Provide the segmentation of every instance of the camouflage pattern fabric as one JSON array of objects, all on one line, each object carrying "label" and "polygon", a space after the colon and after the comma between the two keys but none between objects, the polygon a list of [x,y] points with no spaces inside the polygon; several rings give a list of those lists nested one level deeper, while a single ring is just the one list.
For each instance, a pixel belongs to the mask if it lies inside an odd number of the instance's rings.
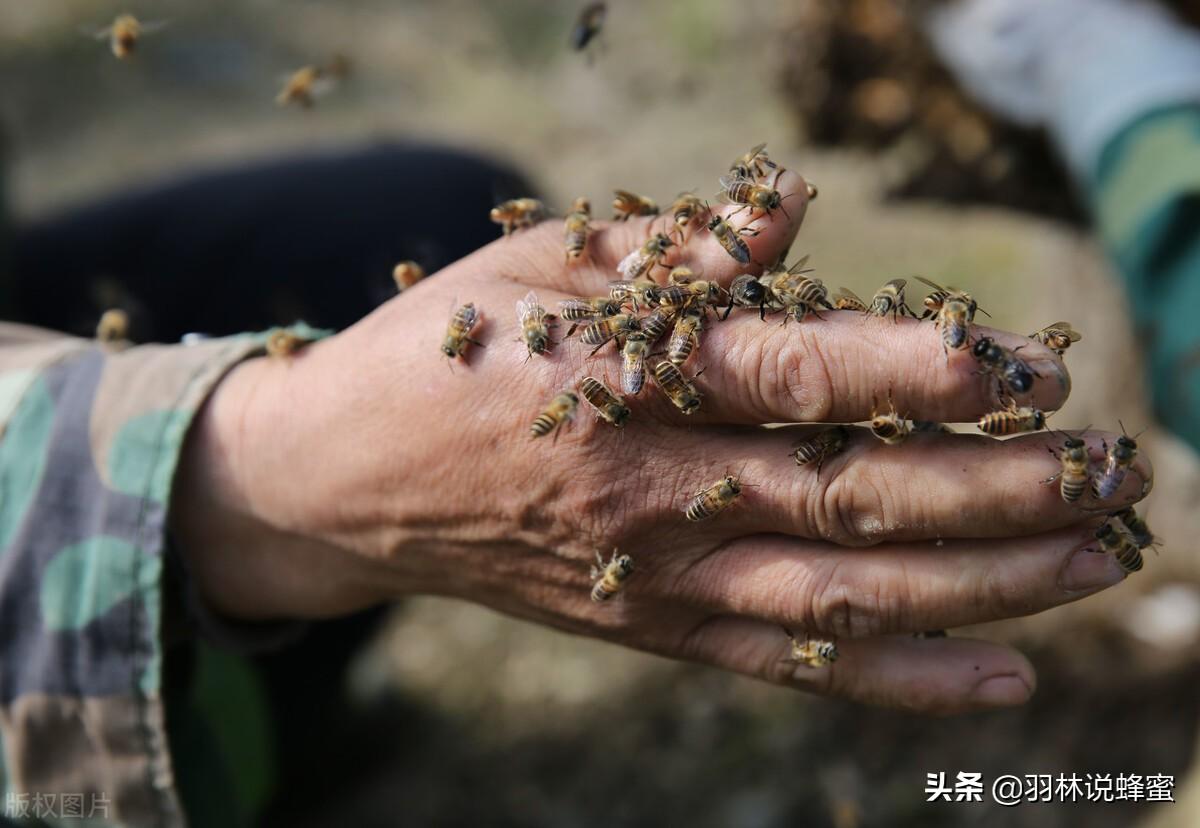
[{"label": "camouflage pattern fabric", "polygon": [[[5,816],[51,817],[47,823],[181,826],[186,824],[176,791],[166,736],[162,687],[165,526],[173,475],[190,422],[216,383],[236,362],[262,353],[266,334],[205,340],[183,345],[108,346],[0,322],[0,781],[5,790]],[[289,329],[309,341],[322,333],[302,325]],[[76,796],[86,804],[76,815]]]}]

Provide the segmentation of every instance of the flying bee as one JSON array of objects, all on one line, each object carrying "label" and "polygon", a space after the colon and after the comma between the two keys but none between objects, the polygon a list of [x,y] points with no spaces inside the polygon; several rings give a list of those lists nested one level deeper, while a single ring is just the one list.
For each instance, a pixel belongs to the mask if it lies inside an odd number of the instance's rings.
[{"label": "flying bee", "polygon": [[674,242],[664,234],[659,233],[650,237],[642,246],[628,254],[618,265],[617,269],[624,279],[632,281],[641,279],[649,274],[655,266],[666,267],[661,263],[670,247],[674,247]]},{"label": "flying bee", "polygon": [[582,332],[581,339],[584,344],[595,346],[596,351],[614,338],[640,330],[639,320],[635,315],[628,313],[620,313],[614,316],[602,317],[589,324]]},{"label": "flying bee", "polygon": [[398,263],[393,269],[393,277],[398,293],[412,287],[426,276],[425,271],[421,265],[414,261],[409,260]]},{"label": "flying bee", "polygon": [[130,322],[128,314],[122,309],[109,309],[102,314],[98,322],[96,330],[96,338],[100,343],[112,344],[127,340],[129,336]]},{"label": "flying bee", "polygon": [[1122,423],[1122,434],[1110,447],[1105,441],[1103,444],[1106,455],[1103,467],[1092,478],[1092,493],[1097,499],[1102,500],[1112,497],[1120,486],[1136,457],[1138,448],[1135,437],[1130,437],[1126,434]]},{"label": "flying bee", "polygon": [[483,347],[482,343],[475,340],[470,337],[471,332],[482,316],[476,309],[473,303],[468,303],[457,309],[450,322],[440,351],[450,359],[458,358],[465,359],[464,355],[468,343]]},{"label": "flying bee", "polygon": [[1131,574],[1142,569],[1144,563],[1141,551],[1131,538],[1113,526],[1112,521],[1107,521],[1095,530],[1095,536],[1104,552],[1112,554],[1125,572]]},{"label": "flying bee", "polygon": [[551,344],[550,329],[556,318],[546,312],[533,291],[529,291],[525,298],[516,302],[516,313],[522,333],[522,340],[525,344],[530,355],[547,353]]},{"label": "flying bee", "polygon": [[806,638],[802,644],[787,627],[782,628],[789,639],[791,650],[788,657],[785,661],[796,662],[812,668],[818,668],[826,666],[837,660],[839,654],[835,642],[824,640]]},{"label": "flying bee", "polygon": [[131,57],[135,51],[141,37],[154,32],[167,25],[167,21],[141,21],[133,15],[125,13],[116,16],[110,25],[99,30],[88,33],[98,40],[108,40],[112,52],[115,57],[122,60]]},{"label": "flying bee", "polygon": [[579,197],[573,203],[570,211],[564,219],[564,237],[566,262],[579,261],[583,257],[590,231],[591,209],[590,202],[587,198]]},{"label": "flying bee", "polygon": [[280,358],[292,355],[302,347],[308,340],[290,331],[280,328],[270,332],[265,343],[265,349],[269,357]]},{"label": "flying bee", "polygon": [[1081,334],[1074,330],[1069,322],[1058,321],[1033,333],[1029,337],[1048,347],[1061,357],[1067,348],[1073,343],[1081,340]]},{"label": "flying bee", "polygon": [[679,367],[668,361],[660,361],[653,367],[653,374],[657,385],[678,409],[685,415],[689,415],[700,407],[702,400],[701,396],[693,383],[685,377]]},{"label": "flying bee", "polygon": [[728,507],[741,495],[742,485],[736,476],[728,475],[707,488],[696,492],[693,496],[685,510],[685,516],[689,521],[696,522],[707,520]]},{"label": "flying bee", "polygon": [[758,209],[763,215],[770,215],[773,210],[778,209],[788,216],[787,212],[781,203],[785,198],[778,190],[766,185],[756,183],[749,178],[735,172],[721,177],[719,181],[720,187],[719,198],[726,203],[741,205],[741,209],[750,209],[753,217],[753,210]]},{"label": "flying bee", "polygon": [[657,216],[660,211],[658,204],[651,199],[625,190],[614,190],[614,196],[613,207],[614,211],[613,221],[625,221],[634,216]]},{"label": "flying bee", "polygon": [[699,336],[704,317],[704,307],[692,307],[683,311],[676,321],[667,345],[667,360],[677,366],[682,366],[686,361],[699,342]]},{"label": "flying bee", "polygon": [[888,409],[886,413],[881,413],[879,408],[877,399],[873,399],[872,417],[870,426],[872,433],[886,444],[892,446],[898,445],[904,441],[911,431],[911,424],[907,419],[900,417],[894,406],[890,391],[888,397]]},{"label": "flying bee", "polygon": [[576,412],[579,400],[578,396],[573,392],[565,390],[555,396],[549,404],[538,416],[532,424],[530,431],[532,438],[541,437],[560,428],[563,424],[572,420]]},{"label": "flying bee", "polygon": [[683,244],[685,239],[684,232],[690,225],[693,219],[704,212],[706,207],[703,201],[693,193],[688,192],[680,194],[673,203],[670,209],[676,229],[679,235],[679,244]]},{"label": "flying bee", "polygon": [[1138,515],[1133,506],[1128,506],[1110,515],[1112,519],[1119,521],[1131,541],[1140,549],[1156,546],[1159,542],[1150,530],[1146,521]]},{"label": "flying bee", "polygon": [[1003,436],[1045,429],[1046,419],[1045,413],[1034,407],[1018,407],[1012,401],[1005,409],[991,412],[982,416],[978,422],[978,427],[980,431],[993,436]]},{"label": "flying bee", "polygon": [[765,150],[766,144],[762,143],[752,148],[749,152],[735,160],[730,167],[730,172],[735,173],[745,178],[764,178],[768,169],[777,169],[777,165],[769,158]]},{"label": "flying bee", "polygon": [[891,313],[895,321],[901,312],[911,316],[915,316],[904,301],[906,279],[894,279],[888,282],[875,293],[872,299],[867,312],[872,315],[883,317]]},{"label": "flying bee", "polygon": [[641,333],[648,344],[652,344],[666,334],[676,313],[674,309],[666,308],[660,306],[641,318],[640,323]]},{"label": "flying bee", "polygon": [[919,318],[923,319],[933,316],[936,326],[940,329],[944,351],[948,359],[948,350],[963,350],[969,346],[969,329],[979,308],[974,299],[968,293],[952,288],[944,288],[929,280],[919,276],[916,278],[935,290],[924,298],[925,310]]},{"label": "flying bee", "polygon": [[587,376],[580,381],[579,388],[584,400],[596,410],[600,418],[617,428],[623,428],[631,413],[630,409],[624,403],[621,397],[616,394],[601,381],[593,377]]},{"label": "flying bee", "polygon": [[741,235],[757,236],[760,230],[744,227],[735,229],[728,221],[719,215],[713,214],[708,223],[707,227],[726,252],[739,263],[745,265],[751,262],[751,250]]},{"label": "flying bee", "polygon": [[640,392],[644,384],[646,374],[645,365],[645,358],[650,346],[643,331],[629,334],[622,350],[622,365],[621,374],[623,391],[628,394],[636,395]]},{"label": "flying bee", "polygon": [[833,304],[835,309],[840,310],[851,310],[865,313],[868,312],[868,305],[858,296],[852,291],[844,287],[840,287],[833,293]]},{"label": "flying bee", "polygon": [[1088,486],[1090,458],[1085,442],[1080,438],[1067,435],[1062,450],[1056,453],[1053,449],[1046,449],[1060,460],[1061,468],[1056,474],[1042,481],[1045,485],[1060,480],[1060,493],[1063,500],[1068,503],[1073,503],[1079,500]]},{"label": "flying bee", "polygon": [[591,577],[594,583],[591,593],[591,599],[596,602],[603,602],[609,600],[624,587],[624,583],[633,572],[633,564],[630,555],[618,555],[615,548],[609,561],[606,565],[597,549],[596,554],[597,565],[591,567]]},{"label": "flying bee", "polygon": [[306,109],[311,108],[318,98],[333,90],[339,81],[349,73],[350,63],[344,56],[335,56],[326,65],[309,64],[282,78],[283,85],[274,102],[280,107],[292,104],[297,104]]},{"label": "flying bee", "polygon": [[653,281],[648,279],[626,280],[609,281],[609,295],[611,299],[619,304],[630,303],[636,311],[642,306],[653,308],[658,305],[660,287]]},{"label": "flying bee", "polygon": [[570,38],[570,45],[577,52],[585,50],[602,29],[607,11],[606,2],[590,2],[582,9],[571,31]]},{"label": "flying bee", "polygon": [[532,226],[541,221],[547,214],[545,206],[540,200],[526,197],[507,200],[492,208],[489,214],[491,221],[501,225],[505,236],[511,235],[515,230]]},{"label": "flying bee", "polygon": [[840,452],[845,448],[850,435],[848,429],[840,425],[820,432],[799,443],[792,453],[797,465],[802,466],[817,462],[816,472],[818,479],[823,462],[825,458]]},{"label": "flying bee", "polygon": [[1034,378],[1039,376],[1021,359],[1015,354],[1019,348],[1011,350],[1000,345],[990,337],[982,337],[975,342],[972,351],[973,355],[982,367],[980,373],[990,373],[1013,394],[1028,392],[1032,386]]}]

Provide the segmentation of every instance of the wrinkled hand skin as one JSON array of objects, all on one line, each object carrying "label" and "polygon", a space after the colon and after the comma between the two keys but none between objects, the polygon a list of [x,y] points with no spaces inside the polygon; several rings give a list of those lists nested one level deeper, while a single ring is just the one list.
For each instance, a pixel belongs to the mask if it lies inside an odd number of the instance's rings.
[{"label": "wrinkled hand skin", "polygon": [[[663,217],[595,226],[586,262],[564,267],[561,221],[551,220],[485,247],[397,297],[347,331],[283,360],[256,359],[238,366],[217,388],[189,438],[173,504],[172,523],[202,590],[215,608],[237,618],[328,617],[414,592],[456,596],[559,628],[828,695],[940,714],[1020,704],[1034,691],[1034,669],[1012,648],[963,638],[914,639],[912,633],[1034,613],[1111,587],[1124,576],[1110,557],[1091,551],[1097,511],[1137,501],[1150,489],[1152,470],[1142,455],[1112,500],[1069,505],[1044,480],[1057,470],[1060,438],[1044,433],[1000,441],[980,435],[915,434],[901,446],[889,448],[859,427],[843,453],[802,468],[789,455],[798,439],[829,422],[862,422],[890,389],[899,412],[914,418],[969,423],[995,407],[995,388],[966,350],[945,355],[933,324],[828,311],[799,325],[745,311],[708,325],[686,373],[696,373],[705,404],[690,418],[676,412],[649,380],[622,431],[599,421],[585,405],[557,438],[531,439],[529,425],[555,393],[592,374],[619,388],[619,360],[611,346],[595,356],[560,323],[550,356],[527,356],[513,306],[532,288],[550,313],[569,295],[602,295],[620,259],[670,220]],[[804,179],[790,171],[779,178],[790,216],[754,217],[759,236],[747,238],[757,262],[772,262],[791,244],[808,207]],[[1040,376],[1025,402],[1056,410],[1069,394],[1070,379],[1058,356],[1025,337],[977,328],[1022,353]],[[727,284],[740,269],[697,221],[686,245],[667,258]],[[749,484],[736,504],[702,524],[683,519],[689,497],[729,472]],[[635,570],[623,592],[605,604],[591,602],[589,564],[616,548],[633,557]],[[484,316],[465,361],[451,362],[438,351],[454,308],[470,300]],[[817,670],[791,662],[784,625],[802,635],[836,639],[841,658]],[[1085,437],[1097,461],[1108,433],[1090,430]],[[751,221],[745,210],[732,218],[736,227]],[[781,421],[807,425],[763,429]]]}]

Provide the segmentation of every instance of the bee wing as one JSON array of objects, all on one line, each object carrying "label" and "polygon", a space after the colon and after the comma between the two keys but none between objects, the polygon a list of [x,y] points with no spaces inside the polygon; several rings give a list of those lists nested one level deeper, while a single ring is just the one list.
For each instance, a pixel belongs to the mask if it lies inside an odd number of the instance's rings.
[{"label": "bee wing", "polygon": [[1059,321],[1051,324],[1047,329],[1053,328],[1061,331],[1066,334],[1071,342],[1076,342],[1081,340],[1081,334],[1073,329],[1070,323],[1065,321]]},{"label": "bee wing", "polygon": [[728,193],[738,185],[744,183],[753,184],[752,181],[739,173],[731,171],[729,174],[723,175],[719,178],[719,185],[721,189],[717,196],[728,203]]},{"label": "bee wing", "polygon": [[804,269],[807,264],[811,254],[806,254],[789,268],[787,272],[789,274],[796,274],[804,271]]},{"label": "bee wing", "polygon": [[311,85],[309,92],[313,97],[323,97],[332,91],[338,85],[338,81],[334,78],[327,76],[319,76]]},{"label": "bee wing", "polygon": [[614,189],[614,198],[622,204],[630,206],[640,203],[640,200],[638,196],[632,192],[621,189]]},{"label": "bee wing", "polygon": [[856,293],[845,287],[839,287],[833,294],[835,298],[844,298],[865,306],[866,304]]},{"label": "bee wing", "polygon": [[644,255],[641,249],[633,251],[624,257],[617,267],[618,272],[627,279],[631,279],[631,272],[637,268],[640,263],[640,258]]},{"label": "bee wing", "polygon": [[894,286],[897,291],[903,290],[907,283],[907,279],[894,279],[889,281],[888,285]]},{"label": "bee wing", "polygon": [[77,27],[77,31],[84,36],[98,40],[104,40],[111,36],[113,28],[111,24],[98,29],[94,26],[88,25],[81,25]]},{"label": "bee wing", "polygon": [[156,20],[152,21],[139,21],[139,35],[150,34],[161,30],[169,25],[171,21],[167,20]]},{"label": "bee wing", "polygon": [[533,311],[538,304],[536,295],[531,289],[522,300],[517,300],[515,306],[517,317],[519,322],[524,323],[527,318]]},{"label": "bee wing", "polygon": [[932,281],[921,276],[916,276],[915,278],[928,286],[940,291],[951,292],[950,290]]}]

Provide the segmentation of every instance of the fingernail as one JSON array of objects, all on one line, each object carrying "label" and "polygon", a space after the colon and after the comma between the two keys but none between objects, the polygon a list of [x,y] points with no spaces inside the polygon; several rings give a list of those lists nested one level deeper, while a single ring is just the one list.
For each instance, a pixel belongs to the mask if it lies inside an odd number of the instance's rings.
[{"label": "fingernail", "polygon": [[1008,707],[1025,703],[1032,694],[1031,688],[1019,675],[1009,674],[986,678],[974,687],[971,693],[970,698],[973,703],[982,707]]},{"label": "fingernail", "polygon": [[1084,548],[1076,551],[1060,573],[1059,585],[1062,590],[1068,592],[1093,592],[1110,587],[1122,581],[1126,575],[1112,555],[1096,551],[1091,548]]},{"label": "fingernail", "polygon": [[1064,364],[1056,360],[1048,359],[1039,359],[1031,362],[1030,367],[1044,380],[1055,382],[1065,398],[1069,393],[1071,388],[1071,380]]}]

